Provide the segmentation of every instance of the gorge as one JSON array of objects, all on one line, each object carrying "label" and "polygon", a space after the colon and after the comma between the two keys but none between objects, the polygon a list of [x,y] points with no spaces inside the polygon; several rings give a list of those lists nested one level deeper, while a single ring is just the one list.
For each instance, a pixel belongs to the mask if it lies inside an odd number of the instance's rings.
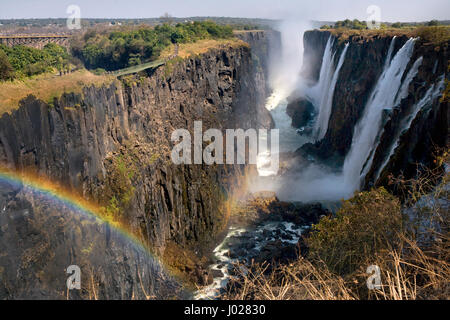
[{"label": "gorge", "polygon": [[[0,162],[4,165],[0,177],[0,298],[144,299],[149,298],[214,298],[226,283],[232,261],[262,257],[269,262],[280,251],[279,259],[291,258],[303,232],[321,216],[330,214],[327,204],[352,197],[354,192],[388,184],[390,175],[414,177],[418,163],[432,168],[435,150],[446,147],[448,134],[448,102],[441,99],[448,75],[448,43],[438,44],[404,33],[348,34],[325,30],[306,30],[300,39],[298,30],[291,30],[303,44],[295,55],[283,54],[287,37],[278,31],[237,31],[238,40],[210,49],[205,53],[174,61],[155,70],[120,78],[98,87],[85,87],[82,94],[68,92],[48,103],[30,96],[22,100],[18,109],[0,117]],[[263,166],[173,164],[170,160],[172,130],[183,128],[193,133],[195,121],[202,121],[204,128],[231,129],[280,129],[280,174],[274,175]],[[47,190],[66,189],[72,195],[94,204],[92,211],[100,212],[103,218],[85,216],[63,201],[54,201]],[[86,277],[81,291],[66,291],[64,269],[73,264],[79,265]],[[261,214],[258,202],[269,198],[269,212]],[[29,184],[17,181],[19,176],[32,177]],[[289,71],[282,64],[299,66]],[[43,181],[53,185],[51,189],[43,187]],[[192,283],[205,288],[197,292]]]}]

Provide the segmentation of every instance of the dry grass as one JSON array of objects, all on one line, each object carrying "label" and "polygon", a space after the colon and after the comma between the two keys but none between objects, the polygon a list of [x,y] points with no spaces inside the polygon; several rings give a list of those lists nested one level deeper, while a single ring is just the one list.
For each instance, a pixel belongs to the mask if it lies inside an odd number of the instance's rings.
[{"label": "dry grass", "polygon": [[404,35],[410,37],[414,36],[417,32],[417,28],[410,27],[412,28],[398,28],[376,29],[366,29],[362,30],[345,28],[327,29],[321,31],[328,31],[343,40],[347,39],[351,36],[359,36],[363,38],[372,38],[378,36],[400,36]]},{"label": "dry grass", "polygon": [[417,27],[389,28],[381,29],[367,29],[361,30],[344,28],[328,29],[321,30],[330,32],[341,40],[347,40],[351,36],[358,36],[364,39],[370,39],[376,37],[383,37],[387,36],[391,37],[396,36],[419,37],[423,39],[426,42],[436,45],[450,41],[450,26],[419,26]]},{"label": "dry grass", "polygon": [[[311,261],[302,257],[289,265],[282,265],[267,272],[269,265],[252,265],[248,268],[241,265],[236,265],[235,272],[237,276],[233,277],[227,291],[222,299],[233,300],[363,300],[369,299],[382,300],[446,299],[450,299],[450,251],[448,247],[448,236],[440,235],[432,246],[426,250],[420,248],[417,243],[409,239],[404,238],[404,247],[385,253],[381,253],[372,259],[368,259],[364,268],[362,266],[359,273],[343,276],[331,272],[322,261]],[[381,274],[381,287],[373,290],[368,290],[365,283],[369,276],[363,269],[372,264],[379,266]]]},{"label": "dry grass", "polygon": [[227,292],[221,297],[226,300],[352,300],[356,298],[351,291],[347,288],[343,279],[330,273],[323,263],[318,268],[309,261],[301,257],[297,260],[289,265],[282,265],[275,268],[268,272],[270,265],[266,264],[261,265],[253,264],[248,268],[242,265],[236,264],[235,269],[236,276],[232,278]]},{"label": "dry grass", "polygon": [[44,101],[49,102],[55,97],[59,97],[63,92],[70,92],[81,93],[83,87],[92,85],[99,86],[106,83],[111,83],[115,77],[103,75],[101,76],[95,75],[86,70],[80,70],[69,74],[61,76],[52,74],[45,74],[23,80],[0,82],[0,115],[6,112],[10,112],[18,108],[20,100],[31,94]]},{"label": "dry grass", "polygon": [[448,245],[449,235],[435,234],[435,241],[431,246],[424,248],[419,247],[418,243],[410,239],[403,237],[404,243],[404,247],[395,251],[389,252],[389,257],[378,257],[376,264],[380,264],[382,283],[381,288],[369,292],[369,297],[381,300],[447,299],[450,299],[450,251]]},{"label": "dry grass", "polygon": [[[206,39],[204,40],[200,40],[193,43],[185,43],[179,45],[178,57],[187,58],[198,55],[203,54],[214,48],[230,47],[248,46],[248,44],[240,40],[236,39]],[[174,54],[174,45],[170,45],[162,51],[160,58],[164,59]]]}]

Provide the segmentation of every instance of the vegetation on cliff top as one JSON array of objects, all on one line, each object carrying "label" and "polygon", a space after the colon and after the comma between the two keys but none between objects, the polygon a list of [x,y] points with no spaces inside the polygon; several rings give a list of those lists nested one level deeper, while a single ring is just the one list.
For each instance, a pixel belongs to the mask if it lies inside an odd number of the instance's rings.
[{"label": "vegetation on cliff top", "polygon": [[[153,28],[147,26],[114,28],[101,31],[93,29],[89,30],[82,36],[72,40],[72,56],[65,48],[52,43],[45,46],[42,50],[23,46],[6,47],[0,44],[0,114],[11,111],[19,106],[19,101],[31,94],[46,102],[52,102],[53,98],[58,96],[65,92],[81,93],[83,86],[96,85],[110,82],[113,77],[105,75],[105,69],[112,70],[127,67],[121,74],[114,74],[114,76],[138,72],[147,68],[146,61],[152,61],[156,58],[163,62],[155,65],[160,65],[174,56],[175,44],[179,45],[178,57],[185,58],[205,53],[212,48],[218,48],[224,46],[241,46],[246,44],[233,37],[233,29],[229,26],[218,25],[210,21],[183,23],[173,25],[167,24],[159,25]],[[73,67],[82,68],[84,62],[86,67],[94,69],[92,73],[81,69],[73,74],[65,74],[73,71]],[[60,77],[56,78],[56,71],[59,71]],[[169,71],[173,67],[169,65]]]},{"label": "vegetation on cliff top", "polygon": [[346,40],[351,36],[357,36],[365,38],[370,38],[382,36],[397,36],[418,37],[426,43],[430,43],[434,45],[439,45],[450,41],[450,25],[440,25],[432,21],[425,24],[407,24],[395,23],[390,25],[382,23],[379,29],[369,29],[364,21],[354,20],[352,21],[348,19],[343,21],[338,21],[334,26],[324,25],[320,29],[330,32],[342,40]]},{"label": "vegetation on cliff top", "polygon": [[[207,39],[201,40],[191,43],[184,43],[178,45],[178,57],[183,58],[188,58],[194,56],[203,54],[209,51],[210,49],[230,46],[231,47],[248,46],[248,44],[238,39],[233,38],[229,39]],[[165,48],[161,53],[160,58],[167,58],[174,53],[174,43]]]},{"label": "vegetation on cliff top", "polygon": [[70,66],[70,58],[66,48],[65,48],[53,43],[48,43],[42,50],[19,45],[13,47],[9,47],[0,44],[0,80],[11,80],[17,78],[23,78],[57,70],[61,72],[69,70]]},{"label": "vegetation on cliff top", "polygon": [[[322,25],[320,29],[338,29],[342,28],[349,29],[360,30],[369,29],[366,21],[361,21],[357,19],[352,20],[348,19],[344,19],[346,20],[336,21],[334,25]],[[432,20],[428,22],[414,23],[400,23],[402,22],[388,23],[389,22],[380,23],[380,29],[393,28],[408,28],[417,27],[432,26],[447,25],[449,23],[443,24],[437,20]]]},{"label": "vegetation on cliff top", "polygon": [[164,49],[172,44],[179,43],[190,43],[205,39],[228,39],[233,37],[232,27],[228,26],[220,26],[210,21],[203,22],[181,23],[174,25],[166,24],[158,25],[153,28],[146,26],[142,26],[137,28],[129,27],[125,27],[112,31],[99,31],[92,29],[88,31],[81,37],[74,39],[71,44],[73,54],[84,62],[87,68],[92,69],[101,68],[107,70],[116,70],[136,65],[153,60],[158,59],[161,53]]},{"label": "vegetation on cliff top", "polygon": [[95,75],[86,70],[81,70],[61,76],[50,74],[42,74],[31,78],[19,79],[12,81],[0,82],[0,116],[6,112],[10,112],[18,108],[20,100],[29,95],[33,95],[37,98],[49,103],[53,103],[53,98],[59,97],[66,92],[82,93],[84,87],[93,85],[98,86],[114,81],[114,77],[103,75]]}]

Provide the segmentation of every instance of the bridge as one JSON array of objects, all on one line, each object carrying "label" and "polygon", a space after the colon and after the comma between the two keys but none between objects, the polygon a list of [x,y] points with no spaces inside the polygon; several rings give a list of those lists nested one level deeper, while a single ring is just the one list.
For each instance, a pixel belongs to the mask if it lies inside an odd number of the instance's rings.
[{"label": "bridge", "polygon": [[66,35],[16,35],[6,36],[0,35],[0,43],[7,46],[11,47],[17,45],[22,45],[42,49],[46,44],[51,43],[55,43],[62,46],[67,47],[69,46],[69,40],[70,36]]}]

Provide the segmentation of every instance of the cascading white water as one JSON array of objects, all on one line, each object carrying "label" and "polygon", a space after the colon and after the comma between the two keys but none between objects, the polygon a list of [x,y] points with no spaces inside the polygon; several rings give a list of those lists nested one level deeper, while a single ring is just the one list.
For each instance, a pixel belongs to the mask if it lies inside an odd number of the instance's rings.
[{"label": "cascading white water", "polygon": [[284,152],[295,151],[305,143],[311,141],[305,136],[301,136],[297,133],[295,128],[291,126],[292,119],[290,117],[287,113],[286,110],[288,103],[286,97],[280,100],[277,92],[275,92],[267,99],[266,107],[270,112],[274,121],[275,128],[279,130],[280,134],[280,152]]},{"label": "cascading white water", "polygon": [[331,114],[333,97],[340,70],[343,64],[348,47],[348,42],[345,46],[341,54],[336,68],[333,67],[334,60],[336,52],[332,54],[332,49],[334,41],[331,35],[326,46],[325,50],[318,83],[308,91],[306,95],[310,96],[317,109],[318,116],[313,131],[313,135],[316,140],[321,140],[325,135],[328,128],[328,124]]},{"label": "cascading white water", "polygon": [[385,61],[384,65],[383,70],[386,70],[389,66],[390,65],[393,52],[395,46],[396,36],[394,36],[391,41],[388,51]]},{"label": "cascading white water", "polygon": [[404,133],[408,131],[413,121],[416,117],[420,110],[430,105],[441,93],[444,87],[444,77],[442,76],[438,84],[433,84],[427,91],[422,99],[414,105],[412,110],[410,114],[406,118],[401,121],[400,128],[401,128],[393,139],[394,143],[390,147],[388,151],[388,155],[385,159],[381,166],[377,170],[375,176],[375,181],[378,179],[382,171],[389,162],[392,156],[397,148],[399,144],[400,138]]},{"label": "cascading white water", "polygon": [[[287,113],[286,110],[288,102],[284,92],[275,91],[267,100],[266,107],[269,110],[274,121],[274,127],[279,130],[279,153],[292,152],[296,150],[306,143],[311,141],[307,136],[300,136],[296,131],[296,129],[291,126],[291,119]],[[260,176],[272,176],[277,174],[277,171],[271,167],[271,156],[275,150],[266,151],[257,153],[257,169]],[[261,136],[259,138],[261,143],[267,144],[267,137]]]},{"label": "cascading white water", "polygon": [[[277,27],[281,33],[282,37],[281,59],[271,61],[270,82],[273,92],[266,102],[266,107],[270,112],[274,121],[275,128],[279,130],[279,140],[280,152],[288,152],[296,150],[310,140],[297,134],[296,129],[291,126],[291,119],[286,112],[288,103],[287,99],[295,89],[301,86],[302,80],[300,76],[303,54],[303,46],[302,37],[304,32],[312,27],[302,22],[292,21],[285,21]],[[267,150],[258,154],[257,159],[257,167],[259,175],[265,177],[277,174],[270,166],[270,154]],[[263,143],[267,141],[264,137],[259,140]]]},{"label": "cascading white water", "polygon": [[[380,77],[377,81],[366,104],[361,118],[355,127],[352,144],[341,171],[316,163],[312,157],[309,161],[293,164],[298,166],[298,171],[290,170],[288,175],[274,176],[256,181],[252,186],[252,191],[275,191],[280,199],[286,201],[333,201],[351,197],[353,193],[361,187],[361,182],[372,165],[374,155],[379,143],[379,139],[384,129],[382,124],[383,110],[388,110],[399,105],[403,99],[408,96],[410,84],[417,74],[422,62],[422,57],[416,60],[407,71],[414,48],[414,39],[410,39],[395,53],[396,40],[394,36],[389,47]],[[321,80],[313,87],[314,89],[302,87],[302,91],[307,99],[318,105],[325,99],[318,94],[329,91],[324,83],[332,84],[333,76],[329,75],[337,73],[329,68],[333,68],[332,40],[329,39],[324,54],[322,67],[320,73]],[[408,129],[419,111],[433,103],[442,89],[441,84],[432,88],[410,112],[408,116],[401,120],[399,136],[393,136],[392,146],[386,151],[389,155],[382,167],[384,167],[395,150],[402,132]],[[277,118],[277,113],[273,110],[282,110],[281,99],[278,99],[278,104],[272,104],[277,107],[271,111],[277,125],[282,127],[290,122],[290,118],[284,117]],[[280,140],[283,140],[283,134],[280,134]],[[319,86],[324,90],[318,90]],[[279,122],[287,122],[283,125]]]},{"label": "cascading white water", "polygon": [[332,77],[332,64],[334,59],[334,55],[332,51],[334,41],[334,37],[330,36],[327,42],[322,59],[321,70],[320,68],[319,78],[318,82],[313,86],[307,90],[306,95],[313,103],[318,111],[319,111],[322,104],[326,95],[322,93],[328,90]]},{"label": "cascading white water", "polygon": [[[394,107],[396,107],[400,104],[401,100],[407,97],[408,93],[408,89],[410,84],[412,80],[416,75],[418,71],[418,69],[422,63],[424,57],[419,57],[415,62],[405,78],[402,83],[402,85],[398,93],[394,103]],[[369,158],[367,162],[364,167],[361,177],[364,178],[372,167],[373,161],[375,154],[375,152],[379,144],[380,139],[377,139],[377,143],[372,150]],[[384,131],[384,127],[379,135],[381,137]]]},{"label": "cascading white water", "polygon": [[352,143],[350,150],[344,162],[343,175],[345,184],[353,190],[359,189],[363,175],[364,166],[373,152],[377,144],[377,138],[382,128],[381,127],[382,114],[384,109],[392,109],[402,84],[402,78],[413,52],[415,39],[410,38],[397,53],[389,64],[385,64],[385,68],[382,73],[365,107],[363,115],[360,121],[355,126]]},{"label": "cascading white water", "polygon": [[422,65],[423,57],[419,57],[415,62],[408,73],[396,98],[395,105],[396,106],[398,106],[402,100],[408,96],[408,92],[409,86],[412,80],[417,74],[419,67]]}]

